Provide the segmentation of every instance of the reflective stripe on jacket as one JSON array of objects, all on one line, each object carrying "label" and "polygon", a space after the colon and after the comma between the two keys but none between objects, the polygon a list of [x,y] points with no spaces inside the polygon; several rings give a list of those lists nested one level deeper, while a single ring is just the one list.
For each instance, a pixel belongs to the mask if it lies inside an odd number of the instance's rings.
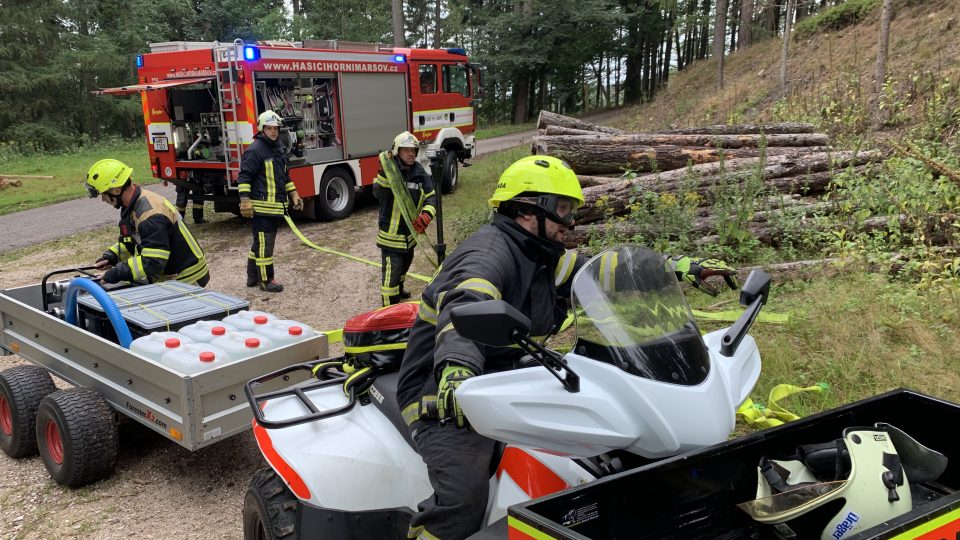
[{"label": "reflective stripe on jacket", "polygon": [[283,216],[286,210],[287,194],[296,188],[288,176],[288,161],[282,145],[279,141],[272,141],[260,132],[254,138],[254,142],[245,150],[242,156],[238,181],[238,193],[241,199],[247,198],[251,200],[255,215],[276,216]]},{"label": "reflective stripe on jacket", "polygon": [[172,204],[161,195],[137,187],[130,205],[124,208],[121,214],[119,241],[105,251],[104,256],[115,266],[119,279],[124,281],[153,282],[174,279],[192,284],[209,274],[204,253]]}]

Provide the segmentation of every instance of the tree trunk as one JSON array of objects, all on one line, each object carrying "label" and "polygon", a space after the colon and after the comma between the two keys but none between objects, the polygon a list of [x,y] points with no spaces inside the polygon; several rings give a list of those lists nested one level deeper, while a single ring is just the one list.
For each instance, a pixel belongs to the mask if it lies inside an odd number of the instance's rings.
[{"label": "tree trunk", "polygon": [[881,16],[875,77],[875,88],[873,112],[873,125],[874,129],[879,128],[885,120],[884,113],[880,106],[886,80],[886,66],[889,47],[889,32],[891,20],[893,16],[893,0],[884,0]]},{"label": "tree trunk", "polygon": [[[567,161],[575,171],[581,174],[598,174],[619,173],[626,170],[637,172],[648,172],[656,170],[670,170],[685,167],[690,163],[696,164],[747,157],[757,157],[761,155],[798,154],[805,151],[810,151],[810,147],[798,148],[794,147],[761,149],[752,148],[721,149],[708,147],[663,145],[655,146],[625,143],[617,146],[571,143],[566,145],[553,141],[549,143],[549,152],[544,152],[542,139],[534,142],[537,153],[548,154]],[[554,137],[551,139],[561,139],[564,137]]]},{"label": "tree trunk", "polygon": [[738,38],[738,48],[741,49],[750,45],[752,37],[752,27],[754,3],[753,0],[741,0],[740,21],[740,28]]},{"label": "tree trunk", "polygon": [[[831,154],[823,153],[795,156],[793,160],[784,160],[764,167],[762,173],[750,170],[742,171],[745,175],[761,174],[767,186],[779,192],[794,193],[796,188],[812,191],[818,182],[830,182],[825,177],[812,175],[823,172],[830,173],[844,167],[863,165],[882,156],[879,151],[862,153],[842,152]],[[585,223],[602,219],[608,214],[616,214],[624,212],[637,191],[675,191],[680,188],[687,189],[691,183],[682,176],[671,181],[666,181],[656,175],[644,175],[631,179],[627,179],[587,188],[582,191],[586,202],[578,212],[578,222]],[[737,181],[738,175],[729,175],[722,176],[714,176],[691,181],[697,186],[697,193],[707,194],[711,186],[721,182]],[[774,181],[783,178],[789,178],[788,180]],[[602,199],[604,204],[595,204]]]},{"label": "tree trunk", "polygon": [[614,135],[599,133],[587,134],[560,135],[552,136],[548,135],[538,136],[535,144],[549,154],[555,146],[562,149],[580,145],[602,146],[612,148],[623,147],[630,148],[637,145],[655,146],[660,145],[712,147],[719,148],[757,148],[763,145],[769,148],[780,147],[829,146],[829,136],[821,133],[805,134],[761,135],[754,134],[734,135],[670,134],[649,133]]},{"label": "tree trunk", "polygon": [[402,0],[392,0],[392,20],[393,42],[394,46],[399,47],[405,47],[404,21]]},{"label": "tree trunk", "polygon": [[794,8],[796,0],[788,0],[786,13],[782,51],[780,74],[780,87],[782,96],[786,94],[787,78],[787,66],[789,43],[791,39],[791,35],[792,17],[794,13]]},{"label": "tree trunk", "polygon": [[433,47],[438,49],[441,48],[441,0],[434,0],[435,6],[434,16],[435,24],[434,44]]},{"label": "tree trunk", "polygon": [[686,134],[713,134],[717,135],[754,134],[764,133],[769,134],[813,133],[815,128],[812,124],[793,122],[758,125],[749,124],[729,125],[718,125],[688,128],[661,131],[657,133]]},{"label": "tree trunk", "polygon": [[766,0],[763,21],[763,27],[766,33],[765,38],[772,38],[778,34],[778,12],[780,8],[777,0]]},{"label": "tree trunk", "polygon": [[598,132],[616,135],[625,133],[618,129],[594,124],[570,117],[544,110],[542,110],[539,115],[537,125],[537,129],[546,129],[550,126],[555,126],[593,132]]}]

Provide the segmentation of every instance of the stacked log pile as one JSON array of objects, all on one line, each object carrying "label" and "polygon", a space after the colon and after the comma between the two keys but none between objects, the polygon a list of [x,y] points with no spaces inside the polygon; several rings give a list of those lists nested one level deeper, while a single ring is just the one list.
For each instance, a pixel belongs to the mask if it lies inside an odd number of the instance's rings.
[{"label": "stacked log pile", "polygon": [[[630,133],[543,111],[538,120],[539,135],[533,141],[533,153],[555,156],[566,161],[576,172],[583,188],[585,204],[578,214],[578,227],[566,237],[570,247],[584,242],[593,235],[615,234],[628,238],[640,232],[659,234],[647,225],[644,230],[629,221],[617,220],[605,223],[609,218],[629,213],[631,204],[646,192],[696,194],[700,208],[686,232],[700,239],[698,243],[716,242],[718,225],[731,216],[715,215],[712,208],[718,189],[729,193],[750,182],[762,182],[762,194],[793,202],[789,211],[781,210],[782,214],[795,218],[800,229],[813,232],[824,226],[805,218],[830,212],[830,206],[821,200],[833,177],[844,170],[868,176],[883,156],[879,151],[834,151],[826,134],[816,133],[811,125],[798,123],[711,126],[653,133]],[[769,205],[757,204],[758,211],[752,213],[746,228],[762,243],[777,246],[781,239],[777,226],[771,223]],[[888,222],[905,220],[904,216],[874,216],[862,223],[841,225],[866,230],[883,229]]]}]

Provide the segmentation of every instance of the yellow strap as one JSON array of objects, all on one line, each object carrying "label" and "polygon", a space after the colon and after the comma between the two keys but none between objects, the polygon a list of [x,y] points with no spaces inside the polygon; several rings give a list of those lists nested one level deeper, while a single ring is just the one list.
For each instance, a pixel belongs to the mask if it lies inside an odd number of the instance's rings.
[{"label": "yellow strap", "polygon": [[787,410],[780,405],[779,401],[795,394],[806,392],[822,393],[829,389],[829,385],[822,382],[811,386],[803,387],[787,384],[781,384],[774,387],[769,394],[770,407],[766,407],[762,404],[753,402],[749,397],[737,410],[737,415],[747,423],[762,428],[774,427],[790,421],[797,420],[800,416]]},{"label": "yellow strap", "polygon": [[[305,237],[301,231],[296,226],[292,219],[286,214],[284,218],[296,236],[306,245],[311,248],[321,252],[343,257],[347,259],[380,268],[381,264],[377,262],[365,259],[317,245]],[[422,282],[427,283],[431,281],[430,277],[414,273],[408,273],[407,275]]]},{"label": "yellow strap", "polygon": [[155,311],[150,309],[149,307],[143,304],[138,304],[138,306],[158,319],[163,321],[167,331],[171,331],[170,321]]},{"label": "yellow strap", "polygon": [[[692,309],[692,314],[699,319],[724,322],[735,322],[744,311],[733,310],[714,312],[709,312],[696,309]],[[758,315],[756,322],[761,322],[777,324],[783,324],[789,321],[789,313],[773,313],[766,311],[761,311]]]}]

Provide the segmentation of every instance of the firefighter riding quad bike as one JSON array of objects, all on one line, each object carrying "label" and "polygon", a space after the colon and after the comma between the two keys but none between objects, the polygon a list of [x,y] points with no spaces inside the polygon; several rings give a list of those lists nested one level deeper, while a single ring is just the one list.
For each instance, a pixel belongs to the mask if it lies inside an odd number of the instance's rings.
[{"label": "firefighter riding quad bike", "polygon": [[[726,441],[735,425],[735,409],[747,398],[759,376],[762,362],[754,339],[746,334],[768,296],[770,277],[757,270],[745,282],[740,299],[748,308],[732,327],[702,336],[675,276],[658,253],[628,245],[601,253],[586,264],[574,279],[572,297],[576,320],[576,343],[565,356],[540,345],[529,336],[529,320],[504,301],[494,300],[458,307],[452,313],[453,324],[461,335],[491,347],[518,346],[532,358],[528,367],[476,376],[462,383],[455,393],[472,430],[506,444],[490,467],[490,496],[485,516],[486,534],[503,529],[507,507],[663,458]],[[296,365],[250,381],[245,389],[255,416],[254,432],[259,446],[271,467],[256,473],[247,492],[243,512],[244,538],[323,538],[336,539],[403,538],[416,505],[432,493],[426,467],[416,451],[396,401],[397,367],[373,361],[349,376],[329,367],[351,366],[344,357]],[[257,394],[259,385],[299,370],[313,370],[319,380],[282,390]]]}]

